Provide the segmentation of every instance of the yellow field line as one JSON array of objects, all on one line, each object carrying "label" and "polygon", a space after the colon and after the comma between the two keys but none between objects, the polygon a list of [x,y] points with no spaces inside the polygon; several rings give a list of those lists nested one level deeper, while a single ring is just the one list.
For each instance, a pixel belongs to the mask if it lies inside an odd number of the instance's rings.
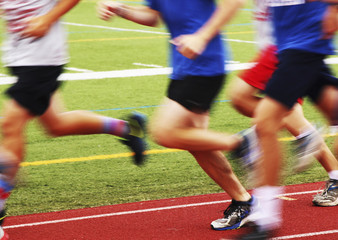
[{"label": "yellow field line", "polygon": [[[118,158],[129,157],[133,155],[134,154],[129,152],[127,153],[122,153],[106,155],[100,155],[84,157],[74,158],[68,158],[51,160],[47,160],[31,162],[24,162],[20,164],[22,167],[31,166],[47,165],[52,164],[65,163],[80,162],[96,160],[113,159]],[[153,149],[155,150],[150,150],[146,151],[146,155],[155,154],[167,153],[176,152],[182,151],[184,150],[174,149]]]},{"label": "yellow field line", "polygon": [[[106,155],[100,155],[84,157],[74,158],[66,158],[62,159],[46,160],[30,162],[24,162],[20,164],[22,167],[33,166],[48,165],[52,164],[67,163],[80,162],[96,160],[113,159],[118,158],[129,157],[130,157],[134,154],[129,152],[130,153],[122,153]],[[170,153],[183,151],[185,150],[175,149],[152,149],[154,150],[150,150],[146,151],[146,155],[157,154]],[[286,137],[284,138],[280,138],[279,140],[284,142],[294,140],[294,138],[292,137]],[[327,135],[323,135],[323,137],[333,137],[338,135],[336,134],[325,134]]]}]

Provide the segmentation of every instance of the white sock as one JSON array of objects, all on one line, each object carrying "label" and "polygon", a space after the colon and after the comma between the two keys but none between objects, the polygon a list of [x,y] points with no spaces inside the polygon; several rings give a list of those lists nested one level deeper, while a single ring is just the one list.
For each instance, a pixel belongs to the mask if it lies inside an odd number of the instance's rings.
[{"label": "white sock", "polygon": [[330,179],[338,180],[338,170],[334,170],[329,172],[328,173]]},{"label": "white sock", "polygon": [[338,133],[338,125],[333,125],[335,126],[330,126],[329,128],[330,134],[334,134]]},{"label": "white sock", "polygon": [[275,186],[263,186],[254,190],[253,195],[257,197],[258,201],[259,201],[257,209],[257,218],[254,222],[262,229],[260,230],[268,231],[276,229],[280,227],[282,222],[281,214],[282,206],[282,200],[276,197],[283,192],[283,187]]},{"label": "white sock", "polygon": [[307,128],[307,129],[303,131],[297,136],[296,135],[296,139],[299,139],[306,136],[310,134],[315,130],[311,128]]}]

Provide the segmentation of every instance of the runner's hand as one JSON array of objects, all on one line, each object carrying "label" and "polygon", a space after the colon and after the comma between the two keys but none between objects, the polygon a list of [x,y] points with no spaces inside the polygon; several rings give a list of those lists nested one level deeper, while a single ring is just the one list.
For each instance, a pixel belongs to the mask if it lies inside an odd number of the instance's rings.
[{"label": "runner's hand", "polygon": [[99,1],[97,5],[97,13],[99,18],[106,21],[110,20],[112,17],[116,16],[123,5],[121,3],[113,1],[108,1],[104,0],[106,1]]},{"label": "runner's hand", "polygon": [[202,38],[197,34],[191,34],[187,35],[182,35],[175,38],[170,41],[170,43],[174,44],[179,52],[184,56],[190,59],[194,59],[200,55],[201,54],[202,54],[206,47],[207,43],[207,41]]}]

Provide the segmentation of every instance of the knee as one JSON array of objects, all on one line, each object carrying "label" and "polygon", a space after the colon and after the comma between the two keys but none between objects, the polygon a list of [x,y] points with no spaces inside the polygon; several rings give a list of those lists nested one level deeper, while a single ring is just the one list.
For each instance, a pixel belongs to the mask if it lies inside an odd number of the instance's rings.
[{"label": "knee", "polygon": [[53,125],[45,125],[45,130],[47,134],[53,137],[56,137],[63,136],[61,129],[62,128],[60,128],[55,124],[51,124]]},{"label": "knee", "polygon": [[1,122],[1,127],[4,137],[12,136],[13,135],[22,134],[24,127],[26,123],[26,117],[19,112],[15,111],[10,111],[12,112],[8,112]]},{"label": "knee", "polygon": [[42,122],[44,129],[46,133],[47,134],[53,137],[57,137],[65,135],[63,133],[62,119],[61,121],[58,117],[57,117],[53,119],[53,121]]},{"label": "knee", "polygon": [[245,104],[245,98],[247,97],[246,94],[239,89],[237,88],[235,88],[231,90],[230,96],[231,100],[231,104],[232,104],[234,108],[238,109],[239,108]]},{"label": "knee", "polygon": [[254,123],[256,127],[256,131],[259,136],[276,135],[279,129],[279,124],[266,117],[257,117],[256,119],[255,117]]},{"label": "knee", "polygon": [[167,127],[157,124],[155,125],[151,125],[149,128],[150,136],[153,141],[159,145],[163,146],[164,147],[171,148],[172,146],[173,139],[172,138],[173,131]]}]

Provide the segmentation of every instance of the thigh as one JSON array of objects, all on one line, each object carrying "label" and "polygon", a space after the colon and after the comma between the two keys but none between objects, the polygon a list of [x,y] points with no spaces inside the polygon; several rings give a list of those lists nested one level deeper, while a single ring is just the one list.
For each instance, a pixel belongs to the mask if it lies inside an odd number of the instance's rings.
[{"label": "thigh", "polygon": [[164,128],[168,129],[181,128],[193,127],[202,128],[207,128],[209,123],[209,112],[201,113],[195,113],[188,110],[177,102],[167,98],[166,97],[158,110],[155,113],[152,119],[151,124],[152,128],[159,131]]}]

